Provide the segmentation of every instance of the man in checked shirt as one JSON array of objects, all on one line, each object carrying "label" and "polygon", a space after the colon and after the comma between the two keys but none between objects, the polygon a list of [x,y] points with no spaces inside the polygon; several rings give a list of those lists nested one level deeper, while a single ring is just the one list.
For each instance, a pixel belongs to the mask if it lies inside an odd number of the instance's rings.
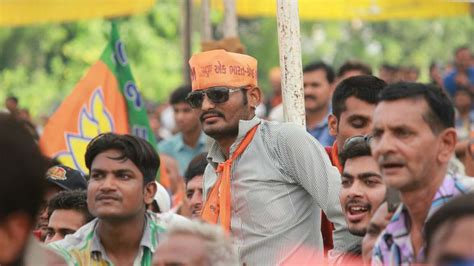
[{"label": "man in checked shirt", "polygon": [[401,82],[386,86],[380,95],[380,100],[374,112],[373,138],[371,143],[372,153],[379,165],[383,179],[386,185],[399,191],[402,204],[398,207],[386,228],[379,237],[374,247],[372,257],[372,264],[379,265],[403,265],[424,262],[424,243],[422,235],[426,220],[440,207],[453,198],[474,190],[474,179],[466,178],[448,170],[448,163],[454,152],[456,141],[456,132],[454,126],[454,107],[447,95],[438,86]]},{"label": "man in checked shirt", "polygon": [[195,54],[190,60],[192,89],[187,98],[188,103],[194,108],[200,109],[200,119],[204,132],[214,140],[208,155],[209,164],[204,175],[204,206],[201,218],[211,223],[218,223],[233,236],[241,263],[249,265],[274,265],[284,262],[301,248],[310,247],[315,255],[321,253],[323,245],[320,229],[321,209],[326,213],[330,221],[335,224],[334,239],[334,248],[342,251],[351,246],[356,238],[349,233],[339,203],[340,177],[336,168],[332,167],[323,147],[302,128],[290,123],[278,123],[261,120],[255,116],[255,109],[261,99],[261,92],[257,85],[257,62],[253,57],[227,52],[223,49]]}]

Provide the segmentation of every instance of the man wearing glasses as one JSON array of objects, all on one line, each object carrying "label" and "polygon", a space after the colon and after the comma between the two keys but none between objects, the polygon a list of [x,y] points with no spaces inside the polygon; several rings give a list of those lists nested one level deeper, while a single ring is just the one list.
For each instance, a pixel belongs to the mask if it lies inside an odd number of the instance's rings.
[{"label": "man wearing glasses", "polygon": [[321,208],[335,225],[334,239],[336,249],[345,250],[355,241],[347,230],[339,202],[338,195],[340,187],[339,174],[335,168],[331,166],[322,146],[302,128],[290,123],[277,123],[261,120],[255,116],[255,109],[261,100],[261,92],[257,85],[257,61],[250,56],[232,53],[221,50],[198,53],[190,59],[192,91],[186,99],[191,106],[200,110],[200,120],[204,132],[214,140],[208,155],[209,164],[204,174],[204,206],[201,218],[211,223],[219,224],[227,231],[231,233],[238,248],[240,262],[249,265],[274,265],[284,261],[304,246],[314,248],[315,255],[322,250],[321,231],[313,229],[320,227]]}]

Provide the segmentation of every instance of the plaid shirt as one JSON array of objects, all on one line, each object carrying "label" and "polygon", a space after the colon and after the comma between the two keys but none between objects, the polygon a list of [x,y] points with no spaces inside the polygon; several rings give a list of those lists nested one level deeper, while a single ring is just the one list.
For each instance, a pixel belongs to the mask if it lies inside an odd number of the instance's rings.
[{"label": "plaid shirt", "polygon": [[[377,241],[374,247],[372,259],[372,265],[405,265],[422,262],[424,257],[424,248],[421,249],[419,254],[415,255],[413,249],[410,236],[410,217],[407,209],[402,203],[393,216],[390,222]],[[442,184],[437,191],[432,201],[430,209],[425,221],[426,222],[431,216],[435,212],[443,205],[451,199],[459,195],[467,193],[474,190],[474,179],[456,176],[452,174],[446,175]]]},{"label": "plaid shirt", "polygon": [[[73,234],[67,236],[62,240],[50,244],[49,246],[55,250],[65,258],[69,265],[80,266],[78,265],[99,266],[109,266],[113,264],[108,257],[100,241],[97,230],[98,218],[85,225]],[[134,261],[133,266],[146,266],[151,265],[153,252],[154,252],[158,244],[159,237],[165,230],[163,226],[163,222],[154,214],[148,211],[145,216],[145,220],[146,222],[144,232],[140,244],[139,252]]]}]

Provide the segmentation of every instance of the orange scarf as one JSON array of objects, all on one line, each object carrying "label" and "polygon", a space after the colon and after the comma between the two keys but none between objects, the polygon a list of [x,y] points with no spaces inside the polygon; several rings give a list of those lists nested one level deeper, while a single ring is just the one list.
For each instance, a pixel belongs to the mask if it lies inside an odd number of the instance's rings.
[{"label": "orange scarf", "polygon": [[331,160],[333,164],[339,171],[341,174],[343,171],[343,167],[340,162],[338,155],[338,148],[336,142],[336,140],[333,144],[331,151]]},{"label": "orange scarf", "polygon": [[219,164],[216,171],[219,177],[210,193],[208,198],[205,203],[201,216],[204,221],[213,224],[217,224],[219,219],[221,225],[226,232],[230,232],[231,208],[231,188],[230,184],[231,180],[231,170],[233,162],[238,156],[240,156],[252,140],[259,125],[256,125],[249,131],[230,158],[224,162]]}]

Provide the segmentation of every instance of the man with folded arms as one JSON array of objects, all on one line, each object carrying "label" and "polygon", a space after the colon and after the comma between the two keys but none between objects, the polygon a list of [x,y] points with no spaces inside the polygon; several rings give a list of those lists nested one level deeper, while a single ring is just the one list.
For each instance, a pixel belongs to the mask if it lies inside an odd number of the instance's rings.
[{"label": "man with folded arms", "polygon": [[339,202],[338,195],[340,188],[339,174],[336,168],[332,167],[323,147],[301,127],[290,123],[268,122],[255,117],[255,109],[261,100],[261,92],[257,84],[257,62],[253,57],[219,50],[198,53],[190,59],[192,91],[186,99],[191,106],[200,110],[200,120],[204,132],[214,140],[208,155],[209,164],[204,174],[204,207],[202,211],[202,218],[210,223],[219,224],[227,231],[231,233],[238,248],[240,262],[249,265],[275,265],[281,263],[304,247],[314,248],[313,254],[322,252],[322,244],[321,232],[314,228],[320,228],[321,208],[335,225],[334,240],[335,249],[345,250],[352,244],[354,239],[347,230]]}]

